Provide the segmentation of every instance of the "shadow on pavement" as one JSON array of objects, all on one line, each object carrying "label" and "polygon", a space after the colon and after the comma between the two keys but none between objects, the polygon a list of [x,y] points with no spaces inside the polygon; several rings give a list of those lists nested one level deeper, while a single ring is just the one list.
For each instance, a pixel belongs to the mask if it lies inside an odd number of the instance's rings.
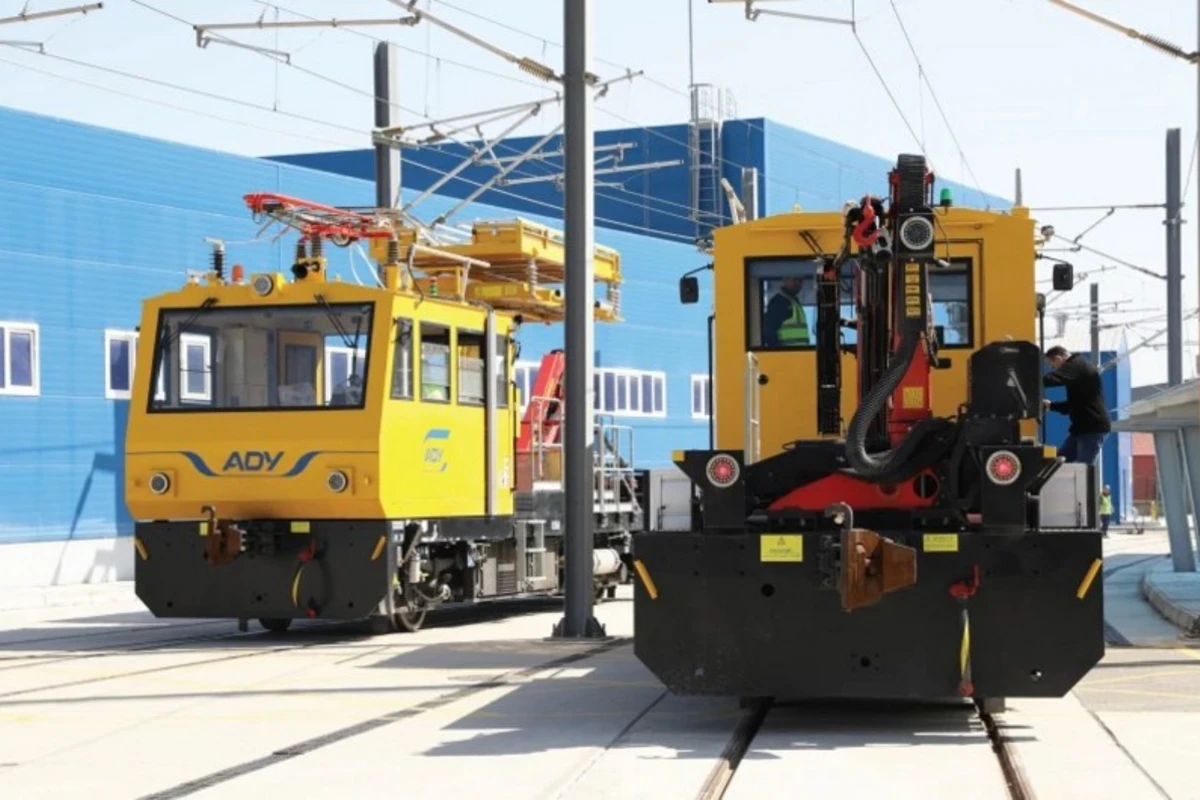
[{"label": "shadow on pavement", "polygon": [[[161,645],[165,648],[173,645],[216,648],[237,647],[264,642],[301,644],[318,640],[372,635],[367,621],[296,621],[287,633],[275,634],[264,631],[255,619],[250,621],[248,635],[237,636],[237,621],[227,619],[156,618],[148,610],[82,616],[0,631],[0,666],[6,658],[32,658],[28,653],[79,654],[112,652],[133,647]],[[536,597],[439,608],[428,613],[423,630],[452,628],[556,610],[562,607],[562,598]],[[379,636],[381,642],[400,641],[411,634],[398,633]]]},{"label": "shadow on pavement", "polygon": [[[582,748],[642,749],[635,759],[714,759],[723,751],[743,713],[735,698],[672,696],[634,656],[629,647],[624,647],[543,673],[523,682],[493,689],[499,696],[441,727],[432,735],[452,740],[434,743],[420,755],[440,757],[517,755]],[[970,706],[959,704],[821,703],[782,704],[772,709],[758,737],[771,736],[767,750],[857,748],[869,746],[976,745],[988,741],[986,732]],[[425,647],[376,665],[389,667],[514,668],[541,661],[538,643],[484,642],[450,648],[439,645]],[[750,747],[745,759],[779,759],[778,754]],[[1009,738],[1018,741],[1031,738],[1016,726],[1005,728]]]}]

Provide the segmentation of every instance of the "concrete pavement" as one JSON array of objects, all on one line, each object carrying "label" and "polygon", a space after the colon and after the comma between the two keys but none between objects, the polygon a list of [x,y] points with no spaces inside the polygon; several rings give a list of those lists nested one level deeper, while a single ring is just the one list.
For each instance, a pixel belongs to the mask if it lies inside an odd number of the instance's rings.
[{"label": "concrete pavement", "polygon": [[[732,699],[673,697],[620,645],[554,668],[545,665],[585,646],[543,642],[562,610],[556,600],[442,614],[417,634],[369,638],[353,626],[302,625],[283,637],[237,633],[233,622],[152,619],[131,595],[114,594],[96,609],[50,603],[0,617],[0,797],[372,797],[401,793],[421,786],[498,798],[694,798],[727,743],[741,713]],[[1149,531],[1143,537],[1115,534],[1106,541],[1106,609],[1112,643],[1102,663],[1065,700],[1013,701],[999,720],[1018,762],[1041,798],[1198,798],[1190,766],[1200,744],[1200,657],[1140,595],[1141,580],[1166,552],[1166,535]],[[968,713],[947,709],[814,709],[774,708],[735,775],[727,797],[830,796],[851,787],[889,797],[1002,797],[1004,789],[989,740]],[[624,599],[599,605],[596,612],[614,636],[632,634],[631,604]]]}]

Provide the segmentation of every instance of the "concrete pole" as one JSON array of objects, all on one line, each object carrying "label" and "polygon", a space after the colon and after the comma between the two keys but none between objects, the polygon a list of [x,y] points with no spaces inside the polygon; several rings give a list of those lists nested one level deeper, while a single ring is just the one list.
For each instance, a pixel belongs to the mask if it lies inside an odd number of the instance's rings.
[{"label": "concrete pole", "polygon": [[593,616],[594,445],[593,429],[594,249],[594,147],[590,89],[586,82],[590,56],[591,33],[590,0],[564,0],[564,136],[565,296],[565,395],[566,401],[564,463],[565,503],[565,614],[554,632],[557,637],[583,638],[604,636],[604,629]]},{"label": "concrete pole", "polygon": [[754,220],[759,218],[758,189],[758,172],[756,167],[743,167],[742,172],[742,200],[746,213],[746,220]]},{"label": "concrete pole", "polygon": [[[1094,280],[1090,285],[1090,331],[1091,359],[1094,367],[1100,369],[1099,286]],[[1092,513],[1097,514],[1100,491],[1104,483],[1104,452],[1102,447],[1093,468],[1093,481],[1095,501],[1097,505],[1093,506]],[[1105,446],[1109,445],[1106,440]]]},{"label": "concrete pole", "polygon": [[1167,131],[1166,150],[1166,205],[1167,259],[1166,269],[1167,283],[1167,310],[1168,382],[1171,387],[1183,383],[1182,334],[1181,200],[1181,154],[1180,129],[1172,128]]},{"label": "concrete pole", "polygon": [[1099,320],[1099,284],[1093,281],[1090,286],[1090,338],[1092,363],[1098,370],[1100,367]]},{"label": "concrete pole", "polygon": [[[387,42],[379,42],[374,49],[374,63],[375,127],[382,128],[391,126],[391,104],[398,88],[396,72],[396,55]],[[400,152],[387,145],[376,143],[374,147],[375,155],[376,207],[381,208],[393,208],[398,206],[400,186]]]}]

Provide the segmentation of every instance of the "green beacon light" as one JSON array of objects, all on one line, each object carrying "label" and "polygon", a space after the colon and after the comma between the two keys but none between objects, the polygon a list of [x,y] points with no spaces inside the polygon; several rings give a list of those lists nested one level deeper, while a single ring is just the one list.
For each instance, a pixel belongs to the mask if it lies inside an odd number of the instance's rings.
[{"label": "green beacon light", "polygon": [[951,190],[948,188],[942,188],[940,192],[940,204],[942,207],[949,208],[953,204]]}]

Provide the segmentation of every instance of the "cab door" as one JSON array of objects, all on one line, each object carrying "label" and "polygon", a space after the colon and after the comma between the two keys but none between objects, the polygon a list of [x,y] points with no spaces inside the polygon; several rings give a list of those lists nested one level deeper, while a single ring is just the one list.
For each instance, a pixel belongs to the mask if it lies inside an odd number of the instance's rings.
[{"label": "cab door", "polygon": [[[739,375],[747,422],[744,433],[752,435],[756,415],[759,459],[781,452],[786,443],[801,439],[836,438],[819,436],[817,421],[817,277],[824,261],[808,256],[748,258],[745,265],[744,311],[745,329],[741,338],[743,358],[740,369],[723,371],[722,375]],[[854,355],[843,352],[841,375],[843,425],[848,425],[847,400],[858,393]],[[854,266],[846,263],[840,273],[841,318],[854,318],[853,296]],[[842,349],[853,348],[856,340],[854,329],[842,329],[840,336]]]}]

